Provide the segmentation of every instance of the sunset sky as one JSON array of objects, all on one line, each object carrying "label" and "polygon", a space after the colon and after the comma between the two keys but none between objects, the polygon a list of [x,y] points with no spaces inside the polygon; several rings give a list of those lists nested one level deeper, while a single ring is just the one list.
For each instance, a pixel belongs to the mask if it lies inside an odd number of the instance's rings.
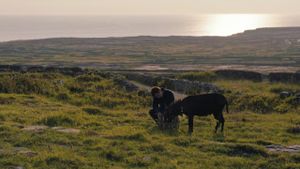
[{"label": "sunset sky", "polygon": [[0,0],[0,15],[158,15],[162,14],[167,15],[201,14],[206,13],[261,13],[284,14],[300,14],[300,0],[288,0],[284,1],[280,0]]}]

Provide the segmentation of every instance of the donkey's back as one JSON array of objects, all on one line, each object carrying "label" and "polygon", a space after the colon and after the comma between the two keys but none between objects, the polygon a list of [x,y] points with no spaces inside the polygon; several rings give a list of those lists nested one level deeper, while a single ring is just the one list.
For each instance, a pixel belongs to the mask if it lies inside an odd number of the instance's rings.
[{"label": "donkey's back", "polygon": [[225,97],[223,95],[215,93],[211,93],[213,94],[205,94],[199,95],[189,96],[182,100],[182,104],[184,108],[185,112],[188,116],[188,113],[192,113],[194,115],[204,116],[206,115],[213,114],[214,112],[223,110],[223,108],[227,105],[227,101]]},{"label": "donkey's back", "polygon": [[201,95],[189,96],[182,100],[181,104],[183,111],[183,113],[187,115],[189,119],[189,133],[193,132],[193,118],[195,115],[200,116],[206,116],[210,114],[213,114],[215,119],[218,120],[215,130],[217,131],[221,123],[221,129],[223,132],[224,123],[225,121],[222,113],[225,106],[228,113],[228,104],[226,99],[223,95],[215,93],[211,93],[213,94],[205,94]]}]

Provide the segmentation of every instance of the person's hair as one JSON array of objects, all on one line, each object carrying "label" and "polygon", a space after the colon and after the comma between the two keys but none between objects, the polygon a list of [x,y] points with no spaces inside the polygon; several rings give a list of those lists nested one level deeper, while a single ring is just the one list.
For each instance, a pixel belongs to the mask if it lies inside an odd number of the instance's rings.
[{"label": "person's hair", "polygon": [[157,86],[153,87],[152,86],[151,93],[153,97],[155,94],[160,92],[161,90],[161,88]]}]

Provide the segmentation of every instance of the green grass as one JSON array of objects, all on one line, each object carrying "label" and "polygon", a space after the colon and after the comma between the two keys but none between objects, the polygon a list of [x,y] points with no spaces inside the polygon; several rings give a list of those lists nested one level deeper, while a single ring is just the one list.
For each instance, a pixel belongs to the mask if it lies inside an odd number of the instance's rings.
[{"label": "green grass", "polygon": [[292,93],[296,93],[300,91],[300,85],[298,84],[281,83],[261,82],[254,82],[247,80],[218,80],[214,82],[217,86],[219,86],[225,90],[225,94],[231,103],[233,109],[237,111],[241,111],[248,110],[259,113],[268,113],[272,112],[285,113],[292,111],[299,111],[299,106],[293,102],[294,96],[289,97],[285,98],[280,98],[280,92],[287,91]]},{"label": "green grass", "polygon": [[[29,91],[18,90],[18,85],[5,86],[1,88],[0,101],[0,168],[9,168],[15,166],[22,166],[26,168],[41,168],[46,169],[59,168],[80,168],[89,169],[96,168],[188,168],[241,168],[246,169],[263,168],[300,168],[300,154],[272,153],[267,151],[264,145],[273,144],[291,145],[300,144],[300,134],[296,132],[290,132],[290,128],[294,128],[300,124],[299,109],[292,109],[284,114],[276,113],[260,114],[247,110],[239,112],[225,113],[225,132],[214,134],[215,121],[213,117],[195,117],[194,132],[192,136],[187,135],[187,121],[186,117],[181,117],[180,131],[176,132],[163,132],[158,129],[147,113],[150,106],[150,97],[139,97],[137,92],[127,92],[114,81],[112,77],[93,75],[89,78],[65,76],[58,74],[52,74],[50,79],[45,78],[43,74],[16,74],[20,79],[25,78],[37,79],[38,83],[34,83],[28,86],[43,85],[46,80],[48,87],[46,93],[31,89],[24,86]],[[57,126],[62,127],[80,129],[80,134],[58,132],[52,128]],[[50,127],[40,132],[26,131],[22,128],[32,125],[44,125]],[[37,153],[34,157],[21,151],[17,151],[15,147],[22,147]],[[64,80],[63,84],[56,89],[57,80]],[[225,86],[235,82],[219,82]],[[57,97],[63,92],[68,97]],[[5,83],[16,83],[12,81],[7,78]],[[261,84],[257,84],[253,89],[259,89]],[[242,89],[242,82],[238,88]],[[256,84],[254,84],[244,83],[252,86]],[[7,93],[3,89],[9,89]],[[0,79],[0,84],[4,83]]]},{"label": "green grass", "polygon": [[185,73],[181,73],[176,76],[177,79],[187,79],[193,81],[204,81],[208,82],[215,81],[217,79],[217,75],[215,73],[211,72],[187,72]]}]

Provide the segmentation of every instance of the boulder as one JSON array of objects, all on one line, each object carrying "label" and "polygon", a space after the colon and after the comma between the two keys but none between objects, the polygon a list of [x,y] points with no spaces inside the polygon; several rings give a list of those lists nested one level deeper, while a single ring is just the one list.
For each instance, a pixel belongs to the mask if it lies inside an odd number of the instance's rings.
[{"label": "boulder", "polygon": [[291,93],[287,91],[284,91],[280,92],[280,98],[282,99],[292,96],[292,93]]}]

